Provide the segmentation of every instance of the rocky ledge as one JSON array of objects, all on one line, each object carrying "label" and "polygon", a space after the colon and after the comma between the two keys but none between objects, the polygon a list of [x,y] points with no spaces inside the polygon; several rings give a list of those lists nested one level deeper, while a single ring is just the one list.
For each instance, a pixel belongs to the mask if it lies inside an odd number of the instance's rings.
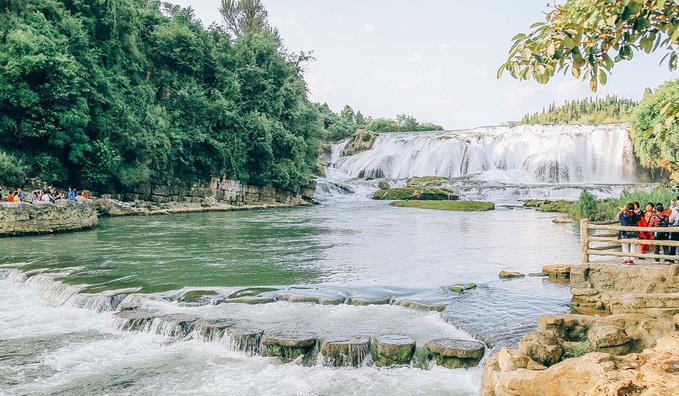
[{"label": "rocky ledge", "polygon": [[97,214],[94,205],[91,201],[71,202],[64,200],[60,200],[55,203],[38,203],[34,204],[20,203],[4,204],[0,205],[0,236],[6,236],[62,232],[89,229],[97,224]]},{"label": "rocky ledge", "polygon": [[[482,395],[675,395],[679,389],[679,265],[647,265],[635,267],[606,264],[586,264],[572,267],[570,273],[573,309],[595,315],[574,314],[540,317],[537,330],[528,334],[519,342],[518,349],[504,348],[488,360],[484,368]],[[565,276],[565,268],[547,268],[560,275]]]}]

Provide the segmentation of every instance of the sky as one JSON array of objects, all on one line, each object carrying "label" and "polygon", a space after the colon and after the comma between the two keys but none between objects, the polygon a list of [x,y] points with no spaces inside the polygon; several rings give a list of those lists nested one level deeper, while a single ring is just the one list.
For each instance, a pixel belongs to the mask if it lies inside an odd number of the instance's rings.
[{"label": "sky", "polygon": [[[497,124],[519,119],[526,113],[539,111],[550,103],[593,96],[588,83],[561,76],[554,78],[547,85],[515,80],[507,74],[498,80],[495,75],[498,68],[506,59],[512,36],[527,31],[532,23],[544,19],[548,0],[356,0],[263,0],[268,11],[270,23],[279,29],[288,50],[312,52],[315,59],[304,67],[311,100],[329,104],[337,112],[347,104],[369,117],[393,117],[397,114],[410,114],[422,121],[432,121],[450,130]],[[659,64],[665,52],[659,51],[655,54],[636,53],[633,61],[616,64],[606,86],[599,89],[598,96],[609,94],[629,98],[640,99],[645,87],[657,87],[664,81],[679,77],[678,73],[669,71],[666,63]],[[191,6],[205,25],[220,21],[219,0],[171,0],[176,4]]]}]

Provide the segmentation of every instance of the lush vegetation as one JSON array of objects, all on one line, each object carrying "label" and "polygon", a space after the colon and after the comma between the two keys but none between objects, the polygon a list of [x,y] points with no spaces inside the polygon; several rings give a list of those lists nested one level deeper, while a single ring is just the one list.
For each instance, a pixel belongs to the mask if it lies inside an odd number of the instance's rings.
[{"label": "lush vegetation", "polygon": [[463,211],[486,211],[495,209],[495,204],[491,202],[477,201],[444,200],[444,201],[412,200],[406,200],[404,201],[395,201],[390,203],[390,206],[440,210]]},{"label": "lush vegetation", "polygon": [[[308,101],[300,66],[307,56],[286,53],[276,35],[267,27],[266,14],[258,0],[242,2],[256,10],[260,19],[257,25],[203,27],[190,10],[146,0],[75,1],[40,0],[0,2],[0,146],[10,157],[10,162],[26,164],[28,173],[55,184],[71,184],[106,190],[115,190],[151,181],[163,183],[190,182],[221,174],[255,184],[269,184],[294,189],[311,181],[310,169],[318,155],[322,130],[321,118],[316,106]],[[0,182],[11,183],[13,179],[4,179],[8,169],[3,165]],[[235,29],[242,33],[237,36],[229,33]]]},{"label": "lush vegetation", "polygon": [[412,186],[399,187],[384,189],[380,189],[373,193],[372,198],[379,200],[449,200],[452,196],[452,190],[441,188],[422,186]]},{"label": "lush vegetation", "polygon": [[516,35],[507,60],[497,72],[500,77],[506,69],[514,78],[526,80],[532,79],[545,84],[558,72],[571,72],[574,77],[588,79],[592,90],[596,91],[599,84],[606,84],[608,74],[617,62],[632,59],[635,49],[649,53],[661,47],[667,52],[666,59],[670,70],[677,70],[677,54],[675,46],[679,43],[679,9],[675,1],[653,0],[568,0],[556,6],[546,16],[546,21],[532,24],[530,33],[521,33]]},{"label": "lush vegetation", "polygon": [[589,124],[612,123],[629,122],[638,104],[636,101],[629,99],[621,99],[614,96],[607,96],[603,98],[596,99],[588,98],[580,100],[567,101],[563,105],[557,106],[553,103],[547,108],[538,113],[524,115],[520,124]]},{"label": "lush vegetation", "polygon": [[632,130],[631,135],[634,145],[635,153],[642,165],[651,168],[660,168],[668,171],[672,180],[679,182],[679,116],[679,79],[665,83],[655,91],[647,91],[632,120]]},{"label": "lush vegetation", "polygon": [[386,118],[378,118],[366,117],[359,111],[355,111],[350,105],[345,105],[340,113],[334,113],[327,104],[316,105],[323,118],[326,140],[333,141],[338,141],[350,138],[354,139],[357,132],[364,131],[379,133],[386,132],[401,132],[430,131],[443,130],[443,127],[429,122],[420,122],[412,116],[404,115],[397,115],[396,119]]}]

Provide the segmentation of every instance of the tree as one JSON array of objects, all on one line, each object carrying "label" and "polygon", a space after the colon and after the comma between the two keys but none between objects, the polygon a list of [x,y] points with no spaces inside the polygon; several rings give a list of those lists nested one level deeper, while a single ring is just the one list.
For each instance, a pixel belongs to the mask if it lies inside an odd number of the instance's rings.
[{"label": "tree", "polygon": [[516,35],[507,60],[498,70],[498,78],[506,70],[515,78],[525,80],[533,79],[540,83],[547,83],[556,72],[567,73],[569,69],[575,78],[589,79],[591,90],[596,91],[599,84],[605,84],[615,62],[632,59],[635,49],[649,53],[661,47],[667,51],[665,58],[671,71],[677,69],[677,54],[676,47],[679,43],[679,5],[676,0],[568,0],[562,5],[557,5],[546,17],[546,21],[533,24],[528,34],[522,33]]},{"label": "tree", "polygon": [[277,29],[269,25],[267,19],[269,14],[260,0],[222,0],[220,12],[224,19],[227,29],[235,38],[240,39],[248,35],[257,33],[269,35],[276,38],[280,43],[280,38]]}]

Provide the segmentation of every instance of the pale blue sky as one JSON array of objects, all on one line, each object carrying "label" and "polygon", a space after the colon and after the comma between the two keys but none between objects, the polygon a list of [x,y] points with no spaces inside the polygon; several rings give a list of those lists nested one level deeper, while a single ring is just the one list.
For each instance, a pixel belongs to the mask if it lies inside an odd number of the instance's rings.
[{"label": "pale blue sky", "polygon": [[[508,76],[496,80],[496,69],[504,62],[513,37],[516,33],[527,30],[532,23],[543,19],[547,0],[341,0],[264,0],[272,24],[278,28],[287,47],[294,51],[313,51],[316,60],[306,66],[306,78],[313,101],[326,102],[336,111],[348,104],[367,115],[392,117],[398,113],[411,114],[424,121],[432,121],[451,129],[497,124],[518,119],[527,112],[534,112],[551,103],[592,95],[585,83],[562,77],[554,79],[547,85],[515,80]],[[639,99],[645,87],[654,87],[666,80],[679,76],[668,71],[666,63],[659,67],[663,52],[651,55],[637,54],[632,62],[618,63],[599,95],[611,94]],[[178,4],[191,6],[206,24],[221,20],[218,10],[220,0],[171,0]]]}]

